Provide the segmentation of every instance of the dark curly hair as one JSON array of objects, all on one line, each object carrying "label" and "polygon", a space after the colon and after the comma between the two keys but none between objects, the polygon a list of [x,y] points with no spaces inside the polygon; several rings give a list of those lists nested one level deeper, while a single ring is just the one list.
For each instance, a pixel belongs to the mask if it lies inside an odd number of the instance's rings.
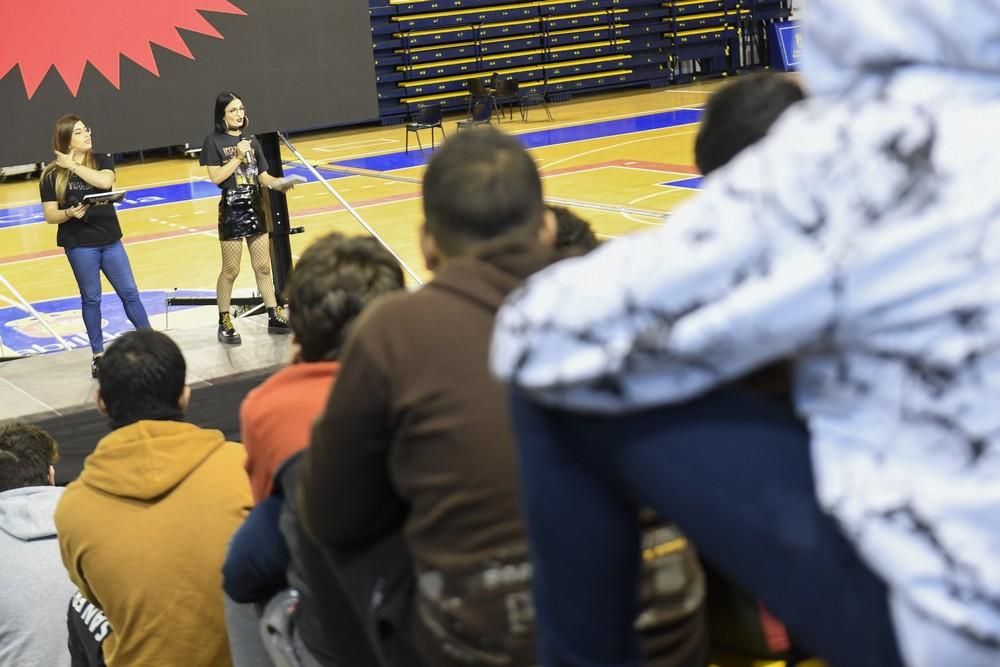
[{"label": "dark curly hair", "polygon": [[297,262],[288,284],[289,308],[289,321],[301,350],[302,360],[308,362],[336,359],[343,344],[348,326],[370,300],[382,294],[404,288],[403,271],[394,257],[371,237],[346,237],[339,233],[331,233],[311,245]]},{"label": "dark curly hair", "polygon": [[589,222],[582,218],[566,207],[551,205],[546,206],[555,215],[557,222],[557,233],[554,246],[556,250],[570,250],[585,253],[595,249],[600,243]]},{"label": "dark curly hair", "polygon": [[59,451],[57,442],[48,432],[29,424],[15,421],[0,425],[0,492],[31,486],[45,486],[49,484],[48,472],[50,466],[59,460]]}]

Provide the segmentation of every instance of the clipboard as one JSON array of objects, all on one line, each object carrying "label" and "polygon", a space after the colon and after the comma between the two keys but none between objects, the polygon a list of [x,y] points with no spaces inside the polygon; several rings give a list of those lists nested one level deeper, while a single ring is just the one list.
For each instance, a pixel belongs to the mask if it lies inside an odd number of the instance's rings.
[{"label": "clipboard", "polygon": [[97,193],[84,196],[81,203],[87,205],[98,205],[118,203],[124,199],[128,191],[110,191],[108,192]]}]

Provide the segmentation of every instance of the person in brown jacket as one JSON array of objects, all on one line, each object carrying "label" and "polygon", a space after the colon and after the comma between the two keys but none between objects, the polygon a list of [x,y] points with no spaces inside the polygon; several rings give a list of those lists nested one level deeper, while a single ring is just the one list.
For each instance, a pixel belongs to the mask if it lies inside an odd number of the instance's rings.
[{"label": "person in brown jacket", "polygon": [[[543,203],[541,181],[535,164],[516,139],[489,128],[456,134],[434,155],[424,176],[422,250],[434,278],[418,292],[387,295],[362,312],[344,347],[341,373],[301,465],[298,510],[307,533],[337,553],[361,556],[401,530],[415,571],[415,591],[406,595],[398,630],[428,665],[536,665],[534,611],[530,593],[531,570],[519,504],[515,451],[509,427],[505,389],[490,376],[487,361],[494,314],[506,296],[528,276],[554,260],[555,219]],[[368,603],[364,614],[374,614],[370,601],[385,598],[379,583],[372,581],[373,591],[360,591],[358,606]]]},{"label": "person in brown jacket", "polygon": [[[517,664],[533,664],[533,631],[524,634],[470,599],[472,579],[500,558],[525,563],[524,534],[519,512],[514,451],[508,426],[504,388],[490,377],[486,362],[494,313],[508,293],[527,276],[553,261],[554,220],[544,212],[541,183],[535,164],[513,137],[486,130],[458,134],[434,155],[424,177],[422,252],[435,278],[415,293],[388,295],[361,314],[343,349],[341,374],[322,418],[318,421],[301,472],[300,516],[316,541],[342,551],[367,546],[403,527],[406,545],[411,552],[418,581],[411,621],[418,650],[429,664],[448,664],[440,649],[447,638],[452,650],[474,657],[479,653],[501,655]],[[447,596],[463,599],[463,607],[445,612],[443,602]],[[531,627],[530,619],[511,619],[516,624]]]}]

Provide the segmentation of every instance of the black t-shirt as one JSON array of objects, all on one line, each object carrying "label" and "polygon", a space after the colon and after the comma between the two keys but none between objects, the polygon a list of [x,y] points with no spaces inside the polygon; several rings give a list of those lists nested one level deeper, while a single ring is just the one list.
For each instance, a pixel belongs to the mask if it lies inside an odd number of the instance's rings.
[{"label": "black t-shirt", "polygon": [[[122,238],[122,232],[113,204],[91,205],[82,219],[73,219],[58,225],[57,236],[57,243],[60,247],[71,248],[82,246],[90,247],[107,245]],[[83,202],[83,196],[109,191],[91,185],[75,174],[70,174],[65,194],[65,201],[59,202],[55,187],[55,170],[40,180],[40,194],[42,202],[57,202],[61,210]],[[95,153],[96,169],[100,171],[105,170],[114,170],[114,163],[111,155]]]},{"label": "black t-shirt", "polygon": [[[205,138],[200,155],[200,164],[207,166],[221,166],[237,155],[236,145],[241,141],[241,137],[230,135],[226,133],[214,133]],[[254,164],[243,163],[227,180],[218,185],[222,189],[228,189],[244,183],[257,184],[257,178],[259,174],[268,170],[268,164],[260,144],[255,136],[250,139],[254,157]]]},{"label": "black t-shirt", "polygon": [[112,630],[105,614],[80,593],[76,592],[71,599],[68,611],[68,645],[72,667],[105,667],[102,649],[103,643]]}]

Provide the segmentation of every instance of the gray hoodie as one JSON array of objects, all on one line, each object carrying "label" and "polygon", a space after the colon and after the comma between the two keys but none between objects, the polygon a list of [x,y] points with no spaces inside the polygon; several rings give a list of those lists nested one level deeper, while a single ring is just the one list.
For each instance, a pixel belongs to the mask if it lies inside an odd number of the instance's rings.
[{"label": "gray hoodie", "polygon": [[0,667],[62,667],[71,665],[67,645],[67,609],[75,589],[68,577],[61,560],[53,517],[55,507],[64,489],[50,486],[35,486],[0,492],[0,612]]}]

